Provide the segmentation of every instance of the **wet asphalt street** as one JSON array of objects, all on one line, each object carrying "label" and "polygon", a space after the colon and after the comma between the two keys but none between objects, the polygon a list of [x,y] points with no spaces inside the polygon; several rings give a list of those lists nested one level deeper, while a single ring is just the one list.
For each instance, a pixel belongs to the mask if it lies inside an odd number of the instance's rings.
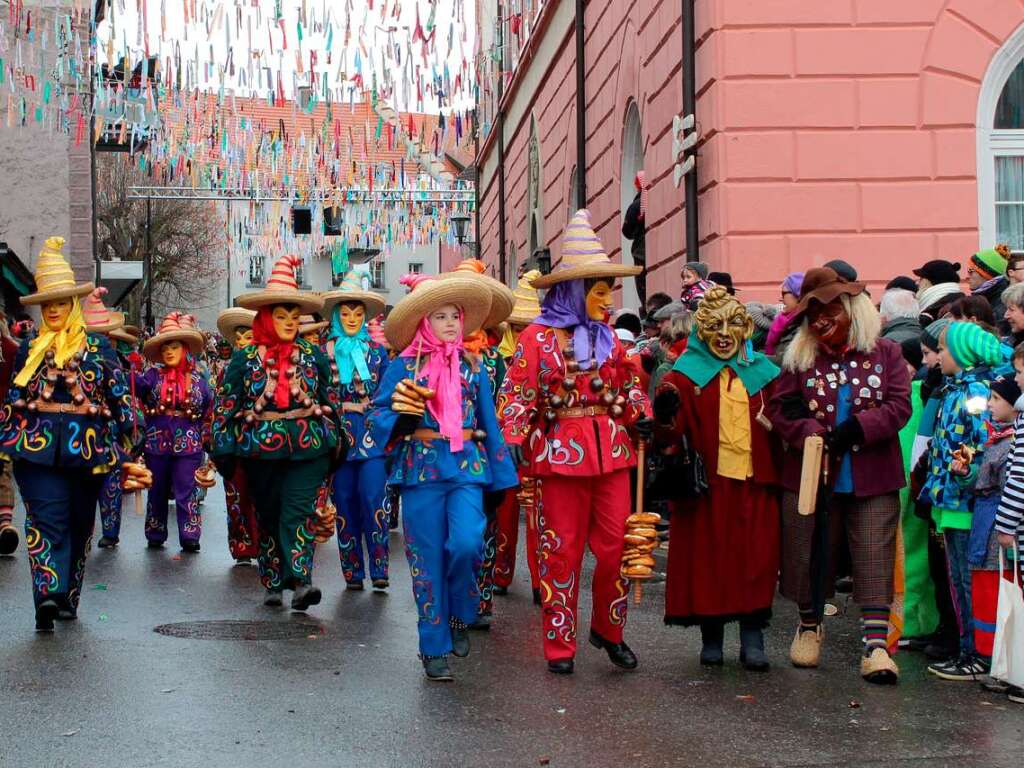
[{"label": "wet asphalt street", "polygon": [[[893,689],[863,685],[856,667],[859,641],[855,614],[829,618],[823,667],[815,671],[796,671],[785,661],[795,610],[780,600],[768,644],[775,666],[769,674],[747,673],[737,666],[736,629],[732,628],[726,668],[709,672],[698,665],[699,632],[662,626],[663,586],[649,586],[639,607],[631,607],[627,638],[642,662],[636,674],[617,671],[595,648],[581,647],[574,677],[547,674],[541,652],[539,611],[531,605],[527,570],[521,568],[510,596],[496,599],[496,621],[490,634],[474,634],[472,656],[454,661],[455,684],[428,683],[416,657],[415,613],[400,533],[392,534],[394,562],[390,595],[344,592],[334,541],[319,549],[315,574],[325,600],[306,616],[264,607],[254,567],[234,566],[227,551],[222,489],[209,493],[201,554],[187,557],[171,546],[157,552],[145,549],[142,522],[127,506],[120,549],[91,553],[78,623],[58,626],[54,636],[35,636],[25,549],[0,561],[0,767],[113,766],[475,766],[730,766],[1019,766],[1024,752],[1024,709],[968,683],[943,683],[925,673],[923,657],[900,653],[903,681]],[[178,634],[236,633],[251,639],[229,640],[166,636],[154,627],[185,622],[217,622],[167,629]],[[226,621],[271,623],[249,628]]]}]

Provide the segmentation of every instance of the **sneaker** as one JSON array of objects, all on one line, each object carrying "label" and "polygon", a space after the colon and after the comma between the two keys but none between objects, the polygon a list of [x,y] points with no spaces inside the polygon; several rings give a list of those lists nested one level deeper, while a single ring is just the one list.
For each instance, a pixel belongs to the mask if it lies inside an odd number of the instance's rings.
[{"label": "sneaker", "polygon": [[1007,692],[1007,698],[1011,701],[1017,703],[1024,704],[1024,689],[1016,686],[1010,686],[1010,688]]},{"label": "sneaker", "polygon": [[940,671],[947,671],[956,667],[959,663],[959,659],[954,658],[941,661],[928,665],[927,670],[929,673],[937,675]]},{"label": "sneaker", "polygon": [[425,675],[428,680],[436,682],[452,682],[454,679],[449,667],[447,657],[443,656],[436,657],[428,656],[421,657]]},{"label": "sneaker", "polygon": [[941,679],[952,681],[975,681],[987,674],[989,670],[988,665],[976,658],[964,658],[956,662],[945,665],[933,665],[935,669],[930,666],[929,670]]}]

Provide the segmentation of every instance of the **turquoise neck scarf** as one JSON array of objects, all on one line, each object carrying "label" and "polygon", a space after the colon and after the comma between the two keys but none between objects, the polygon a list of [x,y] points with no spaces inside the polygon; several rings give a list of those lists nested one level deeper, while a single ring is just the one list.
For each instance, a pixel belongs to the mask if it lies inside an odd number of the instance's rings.
[{"label": "turquoise neck scarf", "polygon": [[332,314],[331,329],[328,337],[334,344],[334,354],[339,373],[339,377],[341,385],[351,385],[355,372],[363,382],[370,382],[370,375],[366,360],[369,350],[370,338],[365,321],[356,334],[351,336],[346,333],[341,323],[340,306],[335,308]]},{"label": "turquoise neck scarf", "polygon": [[779,375],[780,369],[764,354],[753,351],[751,342],[748,340],[743,351],[729,360],[723,360],[712,354],[694,330],[690,335],[686,350],[677,360],[672,370],[684,375],[700,387],[704,387],[726,366],[730,367],[743,384],[749,396],[756,394]]}]

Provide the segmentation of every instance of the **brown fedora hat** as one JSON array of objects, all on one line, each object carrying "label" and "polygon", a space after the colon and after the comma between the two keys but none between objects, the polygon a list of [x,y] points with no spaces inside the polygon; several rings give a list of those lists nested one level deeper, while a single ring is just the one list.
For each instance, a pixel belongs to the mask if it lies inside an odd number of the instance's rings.
[{"label": "brown fedora hat", "polygon": [[866,291],[866,285],[861,282],[852,282],[844,280],[836,271],[829,267],[811,268],[806,271],[801,289],[800,300],[793,317],[802,316],[810,306],[811,302],[817,302],[823,304],[829,304],[841,295],[856,296]]}]

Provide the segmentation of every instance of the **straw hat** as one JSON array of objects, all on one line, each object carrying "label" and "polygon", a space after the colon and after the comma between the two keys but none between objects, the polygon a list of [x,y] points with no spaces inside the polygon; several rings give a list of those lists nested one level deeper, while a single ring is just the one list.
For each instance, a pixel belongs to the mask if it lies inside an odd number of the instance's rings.
[{"label": "straw hat", "polygon": [[480,329],[489,315],[491,304],[491,292],[483,282],[473,277],[459,275],[440,279],[433,277],[417,276],[411,281],[413,290],[400,300],[391,312],[385,323],[385,334],[394,349],[403,350],[410,344],[415,335],[421,319],[439,307],[450,304],[460,307],[464,313],[464,335],[468,335]]},{"label": "straw hat", "polygon": [[195,326],[193,316],[179,312],[171,312],[164,318],[159,327],[158,332],[145,342],[143,346],[143,355],[152,362],[160,362],[161,358],[160,353],[162,346],[168,342],[179,341],[186,345],[189,351],[194,355],[199,353],[205,346],[205,340],[203,334]]},{"label": "straw hat", "polygon": [[384,311],[386,304],[385,298],[379,294],[362,290],[361,273],[355,270],[350,270],[344,277],[338,289],[327,292],[321,294],[324,300],[324,315],[330,318],[334,307],[340,303],[349,302],[359,302],[364,305],[367,317],[375,317]]},{"label": "straw hat", "polygon": [[293,304],[299,307],[301,312],[306,313],[318,312],[322,309],[323,299],[310,291],[299,291],[296,277],[296,268],[302,264],[300,258],[293,254],[285,254],[275,264],[264,290],[239,295],[236,300],[241,307],[251,309],[282,304]]},{"label": "straw hat", "polygon": [[104,297],[107,292],[106,287],[97,287],[82,300],[82,309],[87,332],[96,333],[109,333],[123,326],[125,317],[119,312],[112,312],[104,303]]},{"label": "straw hat", "polygon": [[461,262],[451,273],[444,273],[438,276],[442,279],[447,279],[452,276],[469,276],[485,284],[491,292],[491,310],[483,325],[484,329],[492,329],[505,320],[512,311],[515,303],[515,298],[512,291],[501,282],[485,274],[486,264],[478,259],[468,259]]},{"label": "straw hat", "polygon": [[137,345],[142,332],[139,327],[132,325],[124,324],[126,317],[123,312],[116,311],[112,311],[112,315],[119,317],[123,325],[108,334],[111,339],[123,341],[133,346]]},{"label": "straw hat", "polygon": [[547,288],[557,283],[576,279],[631,276],[640,274],[644,268],[637,266],[630,266],[610,261],[590,222],[590,211],[582,209],[575,214],[567,227],[563,237],[562,258],[555,270],[532,281],[533,288]]},{"label": "straw hat", "polygon": [[302,315],[300,318],[299,335],[303,335],[307,333],[320,331],[326,328],[328,325],[328,321],[319,321],[312,315]]},{"label": "straw hat", "polygon": [[864,292],[867,284],[859,282],[850,282],[840,277],[836,271],[828,267],[807,269],[802,285],[799,304],[792,314],[794,318],[802,316],[809,308],[811,303],[829,304],[835,299],[843,295],[855,296]]},{"label": "straw hat", "polygon": [[64,238],[56,236],[47,239],[37,261],[35,269],[35,278],[37,292],[21,297],[20,300],[23,305],[35,305],[54,300],[84,296],[94,289],[94,283],[76,283],[75,275],[61,251],[65,242]]},{"label": "straw hat", "polygon": [[217,327],[220,335],[233,344],[235,331],[241,327],[252,327],[255,320],[256,314],[255,310],[250,310],[237,307],[233,307],[221,311],[218,316],[217,321]]},{"label": "straw hat", "polygon": [[542,273],[537,270],[530,270],[522,275],[514,292],[515,304],[513,309],[507,320],[514,325],[530,325],[541,312],[538,291],[532,287],[532,281],[540,277]]}]

